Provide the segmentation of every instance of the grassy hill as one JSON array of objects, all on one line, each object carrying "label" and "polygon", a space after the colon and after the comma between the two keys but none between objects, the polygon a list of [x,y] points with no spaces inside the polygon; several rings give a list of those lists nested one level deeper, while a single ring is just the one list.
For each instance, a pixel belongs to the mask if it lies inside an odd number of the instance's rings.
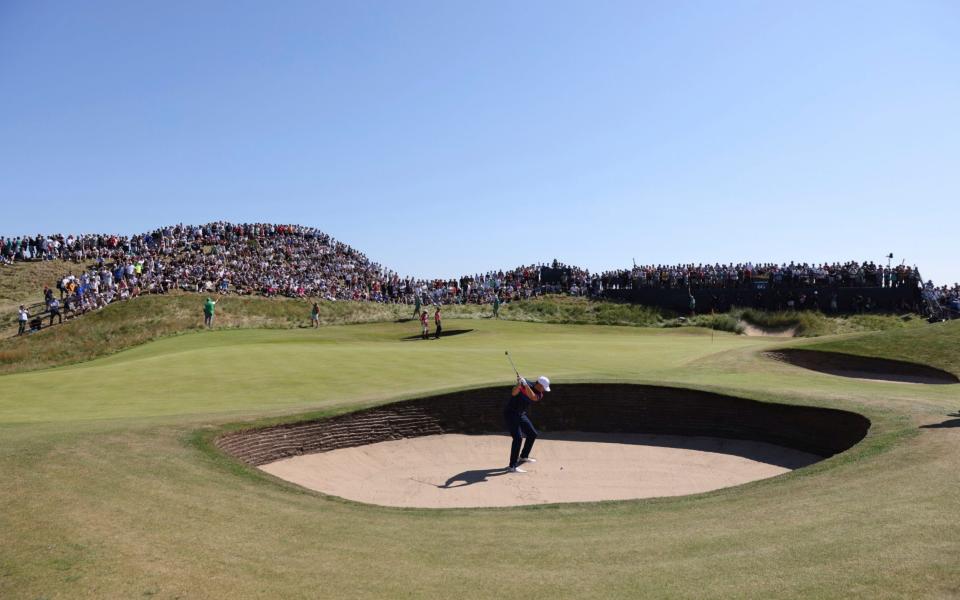
[{"label": "grassy hill", "polygon": [[764,311],[753,309],[735,308],[730,312],[730,316],[759,327],[776,330],[793,329],[797,337],[811,337],[880,330],[913,328],[925,325],[926,321],[917,315],[860,314],[833,316],[829,316],[817,311]]},{"label": "grassy hill", "polygon": [[54,261],[21,262],[0,267],[0,315],[6,316],[14,313],[20,304],[30,304],[42,301],[43,297],[42,292],[44,285],[55,289],[56,281],[72,270],[76,270],[76,265],[62,261]]}]

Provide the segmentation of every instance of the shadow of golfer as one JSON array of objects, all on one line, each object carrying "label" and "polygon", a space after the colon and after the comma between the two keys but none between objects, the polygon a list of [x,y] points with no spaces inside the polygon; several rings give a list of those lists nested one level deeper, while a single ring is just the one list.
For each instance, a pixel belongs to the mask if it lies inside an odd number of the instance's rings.
[{"label": "shadow of golfer", "polygon": [[[441,337],[448,337],[472,332],[474,329],[453,329],[451,330],[443,330],[441,333]],[[422,339],[422,334],[417,334],[402,338],[403,341],[413,341]],[[434,339],[435,335],[434,331],[432,328],[429,333],[429,339]]]},{"label": "shadow of golfer", "polygon": [[944,421],[940,423],[924,425],[920,426],[920,428],[932,429],[939,428],[955,428],[960,427],[960,418],[955,418]]},{"label": "shadow of golfer", "polygon": [[506,474],[509,470],[505,467],[493,469],[486,469],[465,471],[448,478],[444,484],[436,487],[443,489],[457,488],[484,482],[490,477]]}]

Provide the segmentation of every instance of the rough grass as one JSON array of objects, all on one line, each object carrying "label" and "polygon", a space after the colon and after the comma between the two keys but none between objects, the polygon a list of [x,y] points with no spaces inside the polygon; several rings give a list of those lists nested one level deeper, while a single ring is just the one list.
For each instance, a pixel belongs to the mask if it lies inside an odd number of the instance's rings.
[{"label": "rough grass", "polygon": [[719,313],[717,314],[708,314],[698,315],[687,320],[687,325],[702,327],[720,331],[725,331],[738,334],[744,333],[744,328],[735,315],[728,313]]},{"label": "rough grass", "polygon": [[20,263],[16,263],[12,265],[0,266],[0,322],[6,323],[16,311],[20,304],[32,304],[43,301],[42,289],[45,285],[55,289],[56,281],[72,270],[76,270],[76,264],[57,260]]},{"label": "rough grass", "polygon": [[[476,331],[436,342],[401,342],[415,323],[375,323],[308,330],[233,330],[175,336],[80,366],[0,376],[0,594],[1,598],[442,598],[454,595],[466,598],[934,598],[960,595],[960,524],[956,520],[959,428],[916,429],[918,425],[949,423],[957,402],[953,386],[908,386],[811,374],[760,357],[769,340],[688,330],[549,325],[478,319],[450,322]],[[299,412],[317,414],[461,386],[478,386],[512,379],[502,349],[509,348],[523,371],[550,373],[557,385],[576,380],[653,382],[712,389],[758,399],[850,409],[866,414],[874,423],[866,440],[849,452],[793,474],[707,494],[683,498],[490,510],[401,510],[354,504],[310,493],[235,464],[204,447],[205,432],[236,422]],[[909,343],[927,345],[940,331],[927,327],[883,334],[917,334]]]},{"label": "rough grass", "polygon": [[[557,296],[519,302],[510,303],[501,308],[502,316],[507,319],[537,322],[567,324],[589,324],[643,326],[659,326],[664,320],[662,311],[657,308],[633,304],[602,301],[592,301],[588,299]],[[484,309],[489,315],[489,307]]]},{"label": "rough grass", "polygon": [[813,337],[858,332],[905,328],[923,325],[925,321],[916,315],[859,314],[838,316],[828,316],[818,311],[762,311],[754,309],[734,308],[730,314],[735,317],[758,327],[774,330],[781,330],[795,328],[797,337]]}]

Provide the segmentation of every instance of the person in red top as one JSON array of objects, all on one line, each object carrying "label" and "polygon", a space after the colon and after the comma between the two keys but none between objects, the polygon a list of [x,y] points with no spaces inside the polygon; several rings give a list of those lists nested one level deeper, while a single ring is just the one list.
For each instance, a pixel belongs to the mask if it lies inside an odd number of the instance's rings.
[{"label": "person in red top", "polygon": [[441,319],[442,321],[441,314],[441,310],[439,304],[436,308],[434,317],[436,330],[435,333],[435,339],[439,339],[442,330]]},{"label": "person in red top", "polygon": [[422,327],[422,339],[428,339],[428,330],[429,332],[427,311],[422,311],[420,316],[420,320]]}]

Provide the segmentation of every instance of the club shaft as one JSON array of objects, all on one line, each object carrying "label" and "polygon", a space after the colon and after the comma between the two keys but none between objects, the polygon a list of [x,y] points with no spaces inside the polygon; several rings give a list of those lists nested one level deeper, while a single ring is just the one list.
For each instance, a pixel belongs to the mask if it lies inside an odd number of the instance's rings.
[{"label": "club shaft", "polygon": [[507,351],[506,353],[505,353],[510,363],[518,377],[519,377],[519,373],[511,357]]}]

